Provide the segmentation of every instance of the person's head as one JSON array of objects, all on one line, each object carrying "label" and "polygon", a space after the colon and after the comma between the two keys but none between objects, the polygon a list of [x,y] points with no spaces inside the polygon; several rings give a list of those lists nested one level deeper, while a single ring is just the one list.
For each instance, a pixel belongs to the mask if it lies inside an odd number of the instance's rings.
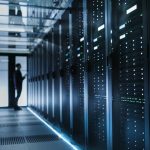
[{"label": "person's head", "polygon": [[20,70],[21,69],[21,65],[22,64],[18,63],[15,65],[17,70]]}]

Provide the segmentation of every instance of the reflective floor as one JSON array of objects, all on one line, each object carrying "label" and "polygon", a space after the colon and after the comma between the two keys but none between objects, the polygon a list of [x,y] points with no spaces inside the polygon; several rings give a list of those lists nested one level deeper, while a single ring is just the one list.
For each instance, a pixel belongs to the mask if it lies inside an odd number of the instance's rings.
[{"label": "reflective floor", "polygon": [[22,111],[15,111],[12,109],[0,109],[0,150],[49,150],[72,150],[72,148],[62,140],[54,133],[49,129],[38,119],[25,108],[23,108]]}]

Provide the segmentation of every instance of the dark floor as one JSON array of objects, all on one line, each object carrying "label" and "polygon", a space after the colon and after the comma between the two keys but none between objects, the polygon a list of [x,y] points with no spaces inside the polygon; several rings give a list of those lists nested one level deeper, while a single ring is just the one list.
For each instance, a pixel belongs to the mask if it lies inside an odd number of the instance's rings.
[{"label": "dark floor", "polygon": [[61,139],[52,131],[48,128],[38,119],[25,108],[21,110],[23,111],[15,111],[12,109],[0,109],[0,150],[73,150],[73,148]]}]

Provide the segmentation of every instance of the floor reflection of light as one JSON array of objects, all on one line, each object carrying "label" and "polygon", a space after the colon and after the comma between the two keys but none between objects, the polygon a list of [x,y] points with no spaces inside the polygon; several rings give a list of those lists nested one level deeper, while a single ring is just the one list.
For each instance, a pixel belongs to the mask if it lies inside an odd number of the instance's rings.
[{"label": "floor reflection of light", "polygon": [[42,122],[50,129],[60,138],[66,143],[71,146],[74,150],[79,150],[79,148],[78,148],[74,145],[69,142],[69,140],[64,137],[63,136],[63,135],[58,132],[51,126],[41,118],[38,114],[28,107],[27,109],[34,115]]}]

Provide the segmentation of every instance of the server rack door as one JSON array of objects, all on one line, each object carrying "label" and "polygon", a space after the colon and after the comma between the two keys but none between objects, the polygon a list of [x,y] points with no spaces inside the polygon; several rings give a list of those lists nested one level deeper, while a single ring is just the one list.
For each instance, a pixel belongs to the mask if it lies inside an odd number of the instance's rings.
[{"label": "server rack door", "polygon": [[150,148],[150,100],[149,102],[150,96],[150,85],[149,87],[150,83],[150,52],[149,54],[150,50],[150,19],[149,21],[150,13],[150,1],[148,0],[144,0],[143,3],[143,22],[144,32],[143,36],[144,34],[144,40],[143,38],[144,44],[144,52],[145,60],[144,77],[145,84],[144,88],[145,104],[145,150],[149,150]]},{"label": "server rack door", "polygon": [[38,106],[39,106],[38,110],[41,111],[41,102],[42,104],[41,99],[41,47],[39,44],[38,49],[38,64],[39,68],[38,79]]},{"label": "server rack door", "polygon": [[62,19],[62,67],[63,69],[62,84],[63,93],[62,98],[62,116],[63,126],[66,131],[70,131],[70,106],[69,108],[70,100],[70,79],[69,81],[70,77],[70,59],[69,46],[68,48],[69,44],[69,12],[67,11],[63,14]]},{"label": "server rack door", "polygon": [[88,20],[89,24],[88,25],[88,42],[91,43],[87,46],[89,47],[88,52],[88,64],[87,62],[88,69],[88,73],[89,101],[89,141],[90,147],[94,147],[96,149],[100,148],[104,150],[107,149],[107,134],[106,113],[106,63],[106,54],[105,43],[106,45],[105,36],[105,29],[107,29],[105,25],[105,0],[101,0],[95,1],[97,0],[93,1],[89,1],[87,2],[88,10]]},{"label": "server rack door", "polygon": [[59,44],[59,37],[60,39],[59,32],[59,21],[55,24],[54,29],[54,70],[53,74],[54,82],[54,96],[55,94],[54,98],[55,96],[54,102],[55,100],[55,106],[54,104],[55,110],[54,108],[55,112],[54,111],[55,115],[55,119],[54,119],[56,123],[59,123],[60,121],[60,87],[59,87],[60,85],[59,80],[60,82],[59,77],[60,79],[59,72],[60,63],[60,59],[59,55],[60,57]]},{"label": "server rack door", "polygon": [[59,77],[60,82],[59,80],[60,86],[59,84],[60,90],[60,99],[59,97],[60,103],[60,124],[62,124],[62,94],[63,94],[62,90],[63,92],[62,87],[62,81],[63,73],[62,69],[63,71],[62,66],[62,55],[63,57],[62,53],[63,49],[62,51],[62,26],[60,23],[59,28],[59,37],[60,35],[59,42],[59,58],[60,62],[59,71],[60,79]]},{"label": "server rack door", "polygon": [[48,35],[48,94],[49,92],[48,97],[49,97],[48,100],[49,109],[48,112],[49,116],[48,114],[48,118],[51,122],[52,118],[52,32],[49,32]]},{"label": "server rack door", "polygon": [[73,41],[72,50],[72,54],[73,62],[72,60],[73,65],[71,66],[73,90],[73,136],[75,140],[76,140],[80,143],[84,144],[85,137],[84,136],[84,40],[83,17],[83,1],[74,1],[72,4],[72,35]]},{"label": "server rack door", "polygon": [[48,118],[49,108],[49,79],[48,81],[49,77],[49,58],[48,53],[49,55],[48,51],[49,47],[48,34],[46,36],[46,42],[45,40],[46,44],[45,42],[46,46],[46,52],[45,56],[46,60],[46,75],[45,73],[46,79],[46,84],[45,82],[46,86],[46,97],[45,95],[46,101],[46,118]]},{"label": "server rack door", "polygon": [[40,44],[39,46],[39,50],[38,48],[39,52],[38,50],[39,54],[39,78],[38,76],[39,83],[39,87],[38,85],[39,89],[38,88],[39,91],[39,111],[42,112],[42,80],[41,76],[42,72],[42,53],[41,55],[42,50],[42,46]]},{"label": "server rack door", "polygon": [[31,53],[30,60],[30,65],[29,63],[30,67],[30,72],[27,73],[31,75],[29,76],[28,74],[30,84],[31,86],[30,85],[31,92],[30,90],[30,95],[29,99],[31,99],[31,107],[33,105],[32,102],[32,91],[31,93],[32,89],[32,55]]},{"label": "server rack door", "polygon": [[33,52],[32,63],[32,93],[33,91],[32,96],[32,104],[35,108],[34,103],[35,98],[34,87],[34,74],[35,76],[34,70],[35,64],[34,60],[35,52]]},{"label": "server rack door", "polygon": [[27,87],[28,93],[27,91],[28,102],[28,106],[31,106],[30,91],[31,93],[30,87],[31,89],[30,80],[30,56],[27,57],[27,61],[28,75],[28,80],[27,84],[28,88]]},{"label": "server rack door", "polygon": [[44,86],[44,67],[45,69],[44,64],[45,59],[44,56],[44,40],[41,45],[41,98],[42,102],[41,106],[42,104],[41,109],[42,114],[44,114],[44,103],[45,105],[44,97],[45,93]]},{"label": "server rack door", "polygon": [[43,99],[44,103],[44,107],[43,105],[44,109],[44,115],[46,118],[47,110],[47,96],[46,98],[47,94],[47,89],[46,91],[47,85],[47,69],[46,71],[47,67],[46,69],[47,65],[46,67],[47,63],[47,57],[46,53],[47,55],[46,42],[46,37],[44,38],[43,49],[43,82],[44,86],[43,84],[44,96],[43,94],[44,101]]},{"label": "server rack door", "polygon": [[36,48],[35,52],[36,50],[35,55],[35,102],[34,106],[35,104],[35,108],[38,108],[38,77],[37,79],[38,73],[38,52]]},{"label": "server rack door", "polygon": [[[113,10],[114,14],[118,14],[116,22],[114,20],[113,29],[115,25],[117,29],[112,31],[113,34],[117,34],[112,37],[116,37],[113,40],[115,45],[114,46],[113,61],[113,68],[116,72],[113,71],[113,88],[118,88],[113,90],[113,129],[114,133],[113,140],[114,149],[116,150],[136,149],[145,149],[145,145],[144,143],[145,139],[144,118],[144,102],[145,104],[144,95],[144,65],[143,32],[143,18],[142,1],[135,0],[133,1],[113,1],[113,6],[114,6]],[[115,40],[117,40],[117,44],[115,44]],[[116,64],[117,62],[117,66],[114,66]],[[118,77],[118,79],[115,78]]]}]

